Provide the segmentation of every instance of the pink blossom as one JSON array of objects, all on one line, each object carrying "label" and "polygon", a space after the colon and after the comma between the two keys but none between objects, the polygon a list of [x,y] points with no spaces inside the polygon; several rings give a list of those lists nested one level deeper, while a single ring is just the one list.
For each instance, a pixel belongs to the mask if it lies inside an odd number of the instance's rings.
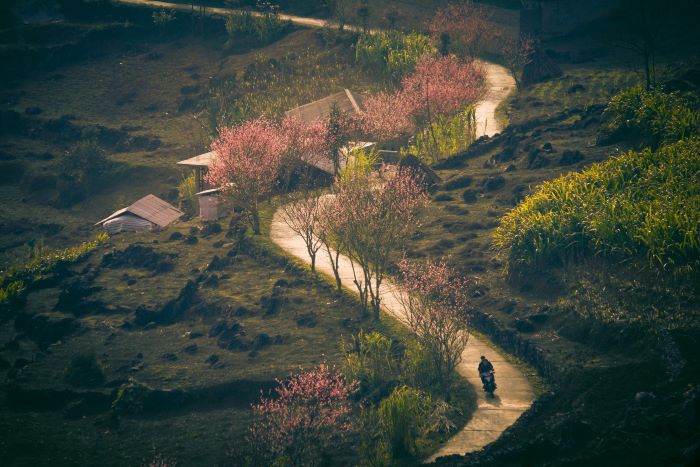
[{"label": "pink blossom", "polygon": [[257,456],[270,460],[282,456],[287,456],[293,465],[310,465],[320,461],[320,451],[328,447],[333,439],[348,432],[351,428],[348,416],[351,410],[348,397],[357,387],[357,382],[347,384],[342,374],[335,369],[322,364],[318,368],[292,375],[285,381],[278,381],[275,398],[263,398],[259,404],[252,406],[257,420],[250,428],[247,439],[253,447]]},{"label": "pink blossom", "polygon": [[402,92],[396,92],[390,93],[384,92],[380,92],[364,100],[364,112],[362,117],[363,129],[366,133],[382,141],[393,140],[408,136],[414,132],[415,128],[413,117],[415,111],[414,102],[407,100]]},{"label": "pink blossom", "polygon": [[221,129],[219,137],[212,145],[212,150],[218,153],[205,178],[208,184],[219,187],[232,198],[236,205],[245,209],[250,215],[255,234],[260,232],[258,206],[260,200],[270,196],[276,187],[281,175],[286,174],[287,181],[293,169],[300,160],[314,165],[323,158],[329,158],[329,150],[327,144],[327,123],[320,121],[308,123],[296,118],[288,118],[278,125],[266,119],[260,118],[235,126]]},{"label": "pink blossom", "polygon": [[218,154],[204,179],[211,185],[221,187],[223,191],[233,198],[234,202],[248,211],[252,218],[253,227],[256,234],[260,232],[258,209],[258,202],[271,194],[275,186],[285,151],[284,139],[279,127],[264,119],[256,119],[233,127],[220,129],[219,139],[212,144],[212,150]]},{"label": "pink blossom", "polygon": [[476,57],[486,43],[493,39],[495,31],[490,12],[482,5],[478,4],[471,0],[461,0],[460,2],[448,4],[438,10],[432,19],[427,23],[427,28],[436,41],[440,40],[443,35],[447,35],[450,39],[452,49],[456,49],[464,55],[466,59],[470,60]]},{"label": "pink blossom", "polygon": [[449,399],[452,374],[460,362],[469,337],[468,330],[470,312],[468,291],[475,282],[457,274],[443,261],[412,262],[405,259],[398,264],[405,293],[399,295],[399,299],[403,307],[407,323],[416,334],[421,344],[432,358],[446,398]]},{"label": "pink blossom", "polygon": [[415,117],[421,114],[435,115],[442,114],[450,115],[463,110],[479,98],[483,90],[483,71],[473,63],[463,62],[453,55],[443,57],[425,56],[416,64],[415,72],[402,80],[404,99],[412,103]]},{"label": "pink blossom", "polygon": [[442,57],[425,55],[418,61],[414,72],[403,79],[401,89],[392,93],[380,92],[365,100],[365,108],[362,118],[364,131],[380,140],[386,141],[402,138],[414,133],[418,123],[431,120],[435,115],[450,115],[463,110],[468,106],[476,102],[483,92],[484,73],[476,64],[464,62],[453,55]]},{"label": "pink blossom", "polygon": [[337,182],[333,206],[330,210],[333,220],[333,232],[352,261],[361,268],[363,276],[354,280],[364,307],[370,300],[375,319],[379,319],[380,299],[380,288],[384,277],[392,262],[392,255],[404,245],[409,234],[419,224],[418,209],[428,203],[428,198],[419,176],[409,169],[397,170],[388,170],[384,169],[384,178],[380,178],[375,174],[351,174]]}]

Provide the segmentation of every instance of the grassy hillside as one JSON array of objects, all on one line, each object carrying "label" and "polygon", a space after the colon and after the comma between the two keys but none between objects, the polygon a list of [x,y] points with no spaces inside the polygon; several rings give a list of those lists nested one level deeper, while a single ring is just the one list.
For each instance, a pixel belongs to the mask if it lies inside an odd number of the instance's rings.
[{"label": "grassy hillside", "polygon": [[[25,241],[42,239],[50,246],[60,247],[71,239],[88,237],[87,228],[102,217],[150,192],[176,202],[175,188],[184,173],[174,162],[207,151],[212,134],[224,113],[236,121],[264,114],[278,115],[288,109],[325,96],[348,86],[359,93],[382,86],[371,75],[353,66],[354,54],[344,39],[335,42],[308,30],[294,30],[268,45],[245,39],[229,40],[221,19],[207,19],[207,35],[199,35],[196,22],[192,31],[188,16],[180,16],[172,30],[160,33],[148,15],[129,15],[121,22],[80,22],[64,27],[67,40],[95,53],[82,57],[69,54],[58,64],[51,54],[60,56],[62,48],[39,40],[28,55],[36,57],[30,73],[3,81],[2,113],[5,130],[1,136],[0,214],[4,221],[0,233],[0,264],[8,264],[26,256]],[[61,209],[55,207],[61,180],[56,176],[65,154],[85,139],[95,139],[111,161],[120,164],[119,174],[101,183],[85,200]],[[88,31],[104,26],[106,37],[96,42]],[[39,37],[52,37],[48,26],[32,25]],[[7,37],[6,51],[27,46],[13,42],[17,37]]]}]

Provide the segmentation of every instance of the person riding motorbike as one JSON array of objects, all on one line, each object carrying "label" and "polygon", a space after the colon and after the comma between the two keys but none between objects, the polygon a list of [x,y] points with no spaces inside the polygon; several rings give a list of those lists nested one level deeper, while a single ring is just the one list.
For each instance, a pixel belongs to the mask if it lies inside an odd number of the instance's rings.
[{"label": "person riding motorbike", "polygon": [[495,373],[494,367],[491,363],[483,354],[480,358],[481,360],[478,366],[478,371],[483,385],[486,390],[487,379],[492,379],[493,384],[495,390],[495,379],[493,379],[493,373]]}]

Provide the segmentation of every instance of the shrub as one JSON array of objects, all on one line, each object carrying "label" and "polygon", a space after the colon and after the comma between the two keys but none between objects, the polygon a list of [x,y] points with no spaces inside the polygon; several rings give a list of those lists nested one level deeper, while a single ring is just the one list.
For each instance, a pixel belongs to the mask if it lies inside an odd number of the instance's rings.
[{"label": "shrub", "polygon": [[394,456],[398,458],[417,453],[416,439],[420,436],[427,416],[431,412],[432,400],[429,395],[411,387],[403,385],[394,389],[391,395],[380,403],[378,410],[381,426],[384,431]]},{"label": "shrub", "polygon": [[700,271],[700,210],[691,207],[700,206],[700,138],[681,141],[654,152],[649,149],[638,152],[631,151],[626,154],[592,166],[581,173],[571,173],[543,184],[536,192],[503,217],[494,237],[494,246],[506,257],[509,273],[519,273],[537,267],[563,264],[571,260],[587,256],[595,256],[617,260],[646,259],[647,264],[660,273],[668,273],[677,277],[695,277]]},{"label": "shrub", "polygon": [[283,382],[279,380],[275,398],[264,398],[253,409],[256,420],[250,427],[247,439],[253,449],[256,463],[263,462],[267,465],[271,463],[278,465],[315,465],[320,463],[323,451],[331,446],[332,442],[351,430],[348,418],[351,410],[348,397],[355,388],[355,383],[347,384],[344,377],[333,368],[321,365],[317,368],[293,375]]},{"label": "shrub", "polygon": [[98,363],[94,354],[85,354],[74,357],[65,371],[64,376],[65,381],[72,386],[83,387],[95,387],[101,385],[104,381],[104,375],[102,369]]},{"label": "shrub", "polygon": [[414,387],[427,388],[433,387],[440,377],[430,353],[417,342],[411,341],[407,345],[402,362],[402,369],[403,377],[407,384]]},{"label": "shrub", "polygon": [[152,13],[152,17],[154,25],[161,31],[165,30],[169,25],[175,21],[176,17],[175,11],[170,10],[162,9],[156,11]]},{"label": "shrub", "polygon": [[649,147],[655,150],[662,145],[673,143],[681,139],[690,137],[698,133],[698,125],[700,121],[700,113],[692,106],[690,101],[677,93],[666,93],[658,89],[645,90],[641,85],[624,90],[613,97],[605,111],[607,122],[601,127],[600,140],[604,142],[614,142],[621,139],[638,142],[639,147]]},{"label": "shrub", "polygon": [[371,34],[361,34],[356,44],[356,63],[373,70],[378,70],[386,76],[397,81],[407,74],[413,71],[417,62],[423,55],[435,53],[435,49],[428,37],[419,33],[404,33],[397,31],[382,31]]},{"label": "shrub", "polygon": [[59,181],[58,186],[60,195],[56,207],[67,207],[78,202],[103,187],[108,176],[115,166],[107,157],[104,150],[98,145],[95,139],[87,139],[80,142],[64,155],[59,162]]},{"label": "shrub", "polygon": [[343,349],[346,355],[343,367],[344,372],[349,380],[356,380],[360,382],[363,391],[368,391],[395,378],[398,365],[392,353],[392,340],[378,332],[365,333],[361,331],[357,336],[353,336],[351,343],[343,342]]},{"label": "shrub", "polygon": [[53,271],[61,264],[68,264],[79,260],[102,244],[108,240],[108,235],[103,232],[97,236],[94,240],[81,243],[80,245],[60,250],[47,250],[42,248],[38,248],[34,250],[32,259],[23,264],[12,266],[1,278],[0,283],[6,287],[11,283],[17,281],[21,281],[28,285]]},{"label": "shrub", "polygon": [[22,281],[13,281],[4,287],[0,287],[0,306],[5,305],[11,307],[23,302],[25,300],[26,284]]},{"label": "shrub", "polygon": [[178,197],[180,209],[190,215],[196,215],[198,209],[197,189],[196,174],[194,172],[188,176],[183,178],[178,187]]},{"label": "shrub", "polygon": [[415,155],[426,163],[434,163],[456,153],[466,150],[476,137],[476,124],[474,108],[470,107],[451,118],[441,115],[436,118],[433,123],[416,135],[408,147],[401,148],[400,152],[402,155],[411,154]]},{"label": "shrub", "polygon": [[282,20],[279,15],[273,12],[266,12],[258,16],[254,16],[250,11],[244,11],[240,12],[236,12],[228,16],[225,23],[226,30],[230,37],[255,36],[260,43],[266,44],[276,39],[289,28],[291,22],[287,20]]}]

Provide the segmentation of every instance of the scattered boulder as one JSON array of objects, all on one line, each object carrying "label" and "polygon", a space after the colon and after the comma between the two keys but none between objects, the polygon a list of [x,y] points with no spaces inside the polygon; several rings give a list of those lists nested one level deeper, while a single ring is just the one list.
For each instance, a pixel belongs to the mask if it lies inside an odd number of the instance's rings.
[{"label": "scattered boulder", "polygon": [[312,328],[316,326],[317,322],[315,313],[311,312],[307,312],[297,316],[296,321],[297,326],[301,327],[305,327]]},{"label": "scattered boulder", "polygon": [[226,268],[230,263],[230,258],[221,258],[216,254],[209,263],[206,269],[208,271],[220,271]]},{"label": "scattered boulder", "polygon": [[232,350],[240,350],[244,351],[249,349],[248,343],[244,342],[242,339],[246,334],[240,323],[236,322],[230,323],[224,320],[222,320],[213,325],[209,332],[209,337],[218,337],[217,345],[223,349]]},{"label": "scattered boulder", "polygon": [[151,247],[137,244],[133,244],[128,246],[125,250],[118,250],[105,254],[102,259],[102,266],[112,268],[131,267],[145,269],[155,273],[162,273],[171,271],[174,267],[173,260],[177,255],[173,253],[165,253],[159,252]]},{"label": "scattered boulder", "polygon": [[579,83],[576,83],[568,88],[567,91],[568,94],[573,94],[581,92],[585,92],[586,88],[585,86]]},{"label": "scattered boulder", "polygon": [[173,353],[165,353],[167,354],[163,354],[162,358],[167,361],[172,362],[177,361],[178,359],[177,355]]},{"label": "scattered boulder", "polygon": [[585,156],[578,150],[565,150],[562,154],[558,164],[561,166],[572,165],[580,162],[584,160]]},{"label": "scattered boulder", "polygon": [[545,167],[549,165],[550,161],[547,157],[543,155],[541,149],[533,149],[528,153],[527,158],[527,168],[533,170],[539,169]]},{"label": "scattered boulder", "polygon": [[450,180],[446,182],[442,185],[441,189],[445,191],[449,191],[462,188],[465,188],[469,186],[473,183],[473,177],[466,175],[464,176],[459,176]]},{"label": "scattered boulder", "polygon": [[468,189],[464,191],[462,196],[465,203],[471,204],[476,202],[478,197],[476,191],[472,189]]},{"label": "scattered boulder", "polygon": [[14,325],[18,330],[23,332],[38,345],[40,349],[45,350],[52,344],[75,332],[80,326],[79,322],[74,318],[56,313],[44,314],[33,314],[25,312],[21,312],[17,314]]},{"label": "scattered boulder", "polygon": [[214,354],[211,354],[205,361],[205,363],[212,365],[214,365],[219,362],[220,359],[218,355]]},{"label": "scattered boulder", "polygon": [[437,202],[444,202],[453,201],[454,199],[454,197],[448,194],[443,193],[438,195],[433,199]]},{"label": "scattered boulder", "polygon": [[145,326],[152,322],[158,325],[172,324],[180,319],[188,309],[200,301],[197,284],[190,279],[185,286],[181,290],[177,298],[171,300],[159,310],[152,310],[141,304],[135,312],[134,324],[138,326]]},{"label": "scattered boulder", "polygon": [[259,333],[261,334],[257,334],[253,340],[252,345],[253,349],[257,351],[268,346],[272,344],[272,340],[268,334],[264,333]]},{"label": "scattered boulder", "polygon": [[89,299],[89,296],[101,290],[103,287],[95,287],[87,285],[83,278],[77,278],[66,283],[62,289],[59,296],[58,301],[54,307],[54,310],[59,311],[69,312],[77,316],[82,316],[92,312],[99,312],[105,305],[98,301]]},{"label": "scattered boulder", "polygon": [[104,382],[104,373],[94,354],[84,354],[74,357],[66,369],[64,375],[64,380],[69,384],[73,386],[87,388],[101,386]]},{"label": "scattered boulder", "polygon": [[261,307],[263,311],[265,316],[270,316],[279,312],[284,305],[288,302],[288,298],[285,296],[284,289],[278,286],[274,286],[272,290],[271,296],[263,296],[260,301]]},{"label": "scattered boulder", "polygon": [[531,333],[535,331],[535,326],[530,322],[529,321],[518,318],[516,318],[514,322],[514,326],[519,332],[526,333]]},{"label": "scattered boulder", "polygon": [[483,183],[483,188],[487,191],[496,191],[502,189],[505,185],[505,178],[500,175],[494,175],[496,176],[491,176],[485,179]]},{"label": "scattered boulder", "polygon": [[113,410],[119,415],[137,415],[178,408],[188,403],[191,399],[191,395],[180,389],[168,390],[157,390],[136,381],[122,385],[119,389],[114,392],[115,396],[112,403]]}]

